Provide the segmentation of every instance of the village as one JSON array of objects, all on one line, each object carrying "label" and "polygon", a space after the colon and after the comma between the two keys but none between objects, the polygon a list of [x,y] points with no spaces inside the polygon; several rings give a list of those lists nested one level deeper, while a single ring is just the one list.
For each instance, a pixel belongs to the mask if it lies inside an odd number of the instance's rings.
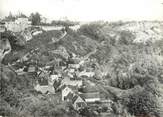
[{"label": "village", "polygon": [[[60,100],[61,101],[67,102],[71,103],[74,109],[78,111],[87,107],[95,105],[97,106],[98,104],[103,105],[101,108],[99,105],[98,109],[102,109],[102,107],[105,108],[104,110],[109,112],[111,108],[106,110],[106,107],[107,107],[111,106],[112,102],[111,100],[104,96],[100,94],[95,85],[95,83],[91,82],[92,81],[88,79],[94,79],[96,67],[94,63],[96,61],[89,58],[85,60],[85,58],[76,56],[74,54],[70,56],[65,60],[59,59],[55,60],[55,59],[47,65],[40,68],[36,61],[30,59],[30,55],[31,56],[36,53],[39,54],[37,49],[29,54],[29,56],[25,56],[21,59],[11,65],[12,67],[18,75],[22,75],[29,74],[36,79],[37,79],[37,82],[33,84],[35,90],[43,94],[50,95],[61,95]],[[15,70],[14,66],[20,65],[23,61],[23,66],[20,67],[22,68],[16,68]]]},{"label": "village", "polygon": [[[42,18],[41,24],[37,25],[33,25],[29,18],[24,18],[20,17],[12,21],[4,20],[0,20],[0,63],[3,74],[2,81],[7,84],[2,96],[5,102],[9,101],[13,99],[12,103],[19,98],[18,102],[19,106],[10,106],[13,108],[23,110],[21,114],[27,112],[31,112],[31,107],[38,115],[51,115],[55,116],[58,111],[63,110],[59,115],[77,114],[77,117],[110,117],[118,115],[114,117],[135,117],[134,115],[138,115],[137,117],[141,117],[141,111],[135,111],[135,108],[139,108],[139,102],[137,105],[137,99],[144,100],[148,99],[145,93],[150,92],[150,89],[157,80],[147,82],[147,81],[156,77],[152,75],[157,73],[159,82],[163,82],[162,63],[163,59],[162,55],[161,44],[162,34],[159,25],[163,22],[129,22],[120,24],[104,23],[103,22],[83,25],[78,24],[70,25],[60,25],[46,24],[47,22]],[[13,87],[14,98],[9,100],[8,93],[10,90],[5,94],[6,89]],[[159,43],[159,47],[152,47],[153,40]],[[41,104],[46,112],[42,114],[40,106]],[[149,107],[145,105],[141,105],[140,110]],[[151,97],[145,104],[151,101]],[[145,33],[147,28],[148,33]],[[15,92],[19,93],[16,96]],[[50,108],[51,111],[46,110]],[[28,100],[30,104],[28,106]],[[152,85],[151,87],[147,84]]]},{"label": "village", "polygon": [[[33,86],[36,91],[44,95],[55,95],[59,96],[58,102],[64,102],[72,104],[73,109],[80,113],[81,109],[89,108],[93,109],[97,114],[102,112],[109,113],[112,111],[111,107],[112,101],[107,97],[100,93],[95,83],[90,80],[93,79],[98,79],[99,73],[97,76],[98,70],[98,66],[96,60],[88,57],[94,52],[88,54],[84,56],[80,56],[73,53],[68,53],[65,48],[61,46],[58,50],[51,50],[46,53],[62,56],[63,57],[58,57],[54,58],[44,65],[40,65],[38,60],[34,60],[35,56],[40,56],[41,54],[39,48],[30,51],[23,56],[19,59],[11,64],[7,65],[19,76],[27,75],[32,77],[34,79]],[[8,30],[17,33],[21,33],[25,40],[26,43],[31,40],[33,36],[39,35],[44,30],[41,28],[34,28],[34,30],[30,31],[30,22],[25,18],[18,18],[15,22],[5,23],[1,21],[1,32]],[[60,28],[55,28],[55,30],[60,30],[64,33],[56,40],[63,38],[67,33],[64,27]],[[6,54],[11,51],[11,46],[8,47]],[[52,38],[52,43],[58,42]]]}]

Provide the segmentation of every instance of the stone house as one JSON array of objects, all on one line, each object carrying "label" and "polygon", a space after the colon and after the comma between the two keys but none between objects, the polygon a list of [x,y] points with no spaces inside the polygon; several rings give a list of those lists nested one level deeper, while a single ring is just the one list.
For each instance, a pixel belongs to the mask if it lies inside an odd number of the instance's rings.
[{"label": "stone house", "polygon": [[84,98],[83,100],[79,95],[75,95],[72,99],[72,104],[75,110],[78,110],[86,107],[87,105],[85,101],[84,102]]}]

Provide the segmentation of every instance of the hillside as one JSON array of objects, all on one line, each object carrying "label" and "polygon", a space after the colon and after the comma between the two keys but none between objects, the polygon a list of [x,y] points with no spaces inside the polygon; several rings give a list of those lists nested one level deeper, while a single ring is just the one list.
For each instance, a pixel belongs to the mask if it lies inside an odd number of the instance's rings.
[{"label": "hillside", "polygon": [[[151,22],[143,21],[141,22],[117,22],[111,23],[99,22],[95,22],[88,24],[81,25],[81,27],[76,31],[69,28],[65,30],[56,30],[46,31],[42,30],[42,32],[36,35],[32,35],[32,39],[25,41],[22,45],[21,40],[12,32],[5,32],[3,37],[7,38],[11,46],[11,52],[7,53],[2,59],[0,76],[2,76],[1,81],[1,93],[0,97],[2,102],[5,105],[0,108],[0,115],[15,116],[53,116],[57,117],[64,116],[68,117],[73,115],[77,117],[81,115],[89,117],[95,116],[100,117],[103,115],[107,116],[124,117],[122,116],[130,117],[132,115],[137,117],[141,115],[147,116],[160,117],[163,113],[163,107],[162,103],[163,95],[162,89],[163,77],[163,22]],[[97,102],[92,105],[88,105],[88,107],[77,111],[71,104],[72,102],[61,101],[61,91],[63,86],[59,83],[64,83],[64,81],[69,81],[71,85],[79,81],[84,82],[82,86],[75,89],[76,94],[84,93],[88,93],[94,90],[99,93],[103,100],[112,102],[112,105],[103,104],[102,102]],[[35,86],[42,77],[46,79],[51,83],[51,75],[57,75],[59,77],[53,85],[56,89],[55,94],[45,94],[35,90]],[[31,66],[37,67],[35,72],[30,74],[27,69]],[[3,56],[6,46],[4,45],[0,52]],[[75,82],[71,83],[72,78]],[[101,106],[102,110],[98,108],[96,108]],[[104,111],[107,107],[108,111]],[[105,115],[106,112],[109,115]]]},{"label": "hillside", "polygon": [[163,26],[162,22],[156,21],[151,22],[145,21],[136,22],[132,21],[134,22],[125,22],[118,26],[114,26],[113,24],[113,28],[111,28],[111,32],[110,32],[108,28],[110,28],[110,27],[106,26],[104,27],[104,31],[105,30],[109,31],[109,32],[106,32],[110,35],[114,35],[112,36],[116,35],[115,32],[128,31],[135,35],[135,39],[132,41],[135,43],[144,43],[144,44],[151,41],[152,42],[156,42],[154,41],[161,40],[163,37]]}]

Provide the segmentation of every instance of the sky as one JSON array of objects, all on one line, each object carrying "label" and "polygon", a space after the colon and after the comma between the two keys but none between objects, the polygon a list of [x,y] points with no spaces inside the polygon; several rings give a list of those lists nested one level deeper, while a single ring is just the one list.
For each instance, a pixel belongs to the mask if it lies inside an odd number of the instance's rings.
[{"label": "sky", "polygon": [[67,18],[67,19],[75,21],[94,21],[101,20],[110,21],[125,20],[129,21],[134,20],[163,20],[163,0],[0,0],[0,17],[3,17],[7,15],[11,12],[14,14],[21,12],[29,16],[31,12],[38,12],[43,16],[47,17],[48,19],[52,19],[56,20],[63,19]]}]

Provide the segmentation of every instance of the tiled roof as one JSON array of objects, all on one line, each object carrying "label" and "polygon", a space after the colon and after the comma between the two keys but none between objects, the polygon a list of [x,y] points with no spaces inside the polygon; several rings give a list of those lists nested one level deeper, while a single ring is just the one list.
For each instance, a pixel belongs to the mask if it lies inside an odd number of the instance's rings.
[{"label": "tiled roof", "polygon": [[72,99],[72,103],[73,103],[77,100],[78,96],[79,95],[75,95]]},{"label": "tiled roof", "polygon": [[60,89],[62,90],[63,89],[67,87],[68,87],[74,91],[78,90],[77,89],[77,87],[75,86],[66,85],[62,85]]}]

